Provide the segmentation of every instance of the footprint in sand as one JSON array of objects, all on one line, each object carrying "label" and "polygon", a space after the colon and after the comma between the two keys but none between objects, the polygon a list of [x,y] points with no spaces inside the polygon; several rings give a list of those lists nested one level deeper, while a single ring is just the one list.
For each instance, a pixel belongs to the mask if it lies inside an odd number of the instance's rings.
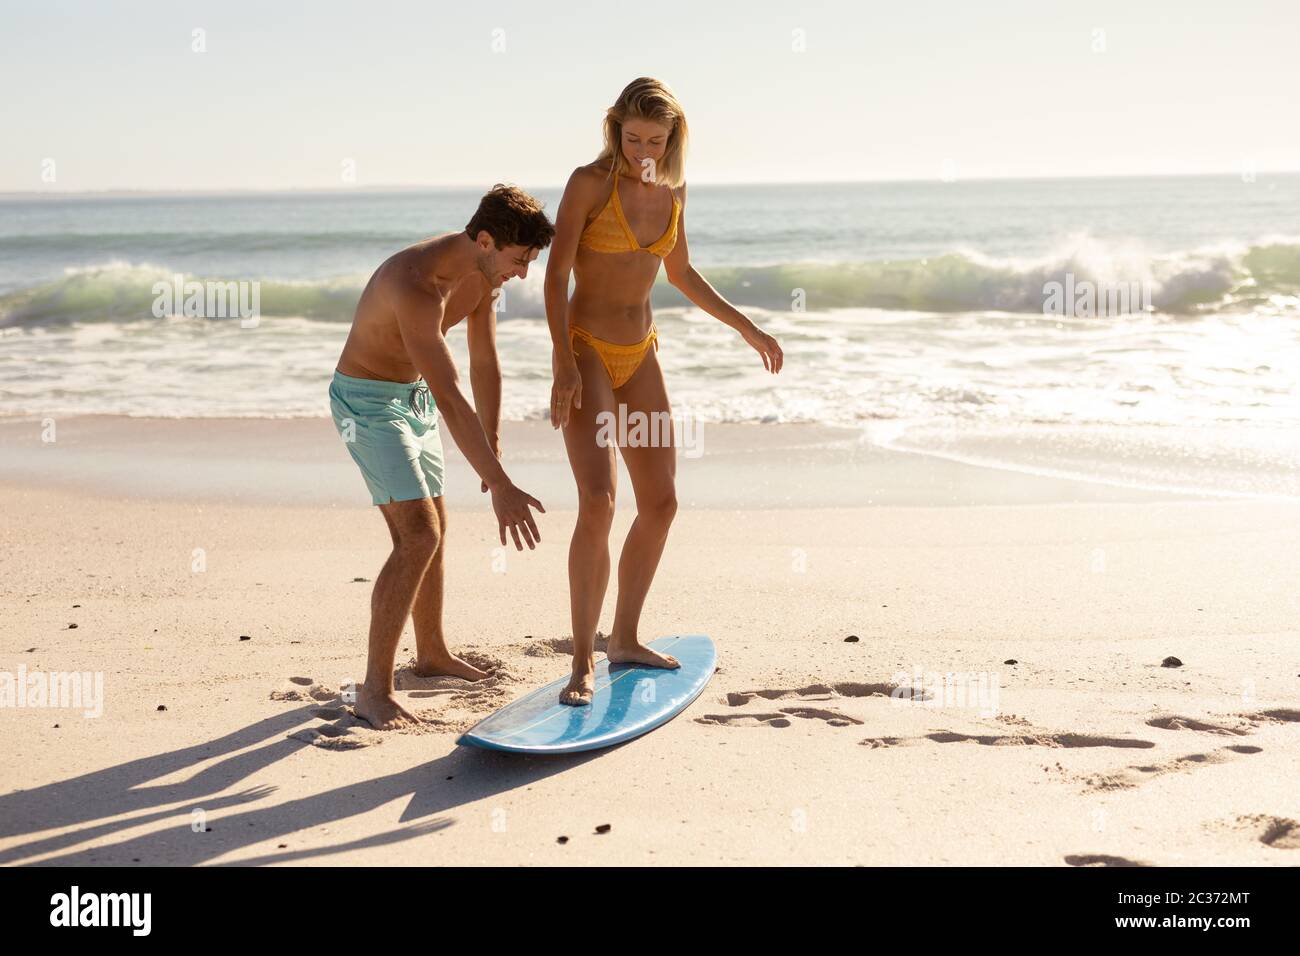
[{"label": "footprint in sand", "polygon": [[972,742],[987,746],[1039,746],[1053,748],[1088,748],[1103,747],[1127,749],[1147,749],[1155,746],[1152,742],[1133,738],[1099,736],[1070,733],[1035,733],[1016,735],[973,735],[942,731],[925,735],[929,739],[939,743]]},{"label": "footprint in sand", "polygon": [[[1247,713],[1203,719],[1174,715],[1159,716],[1148,720],[1147,725],[1159,729],[1173,731],[1185,730],[1219,736],[1248,736],[1265,724],[1300,723],[1300,711],[1280,708],[1251,713]],[[1200,765],[1222,762],[1230,754],[1249,754],[1261,752],[1259,747],[1241,745],[1226,747],[1216,753],[1188,755],[1156,766],[1132,767],[1116,775],[1089,782],[1095,789],[1113,789],[1131,787],[1146,776],[1188,769]]]},{"label": "footprint in sand", "polygon": [[1269,846],[1276,849],[1300,849],[1300,824],[1293,820],[1273,817],[1268,819],[1268,827],[1260,837],[1260,841]]},{"label": "footprint in sand", "polygon": [[314,726],[300,728],[287,734],[287,737],[322,748],[335,751],[356,749],[383,742],[383,736],[354,714],[350,708],[340,705],[314,708],[310,712],[311,716],[325,722]]},{"label": "footprint in sand", "polygon": [[[573,641],[571,637],[531,640],[522,645],[524,655],[538,657],[571,656],[573,652]],[[597,632],[595,639],[594,648],[597,653],[603,653],[607,651],[608,637],[601,632]]]},{"label": "footprint in sand", "polygon": [[730,715],[722,714],[707,714],[695,719],[697,723],[709,725],[734,726],[751,726],[786,727],[791,726],[790,717],[825,721],[830,726],[839,727],[864,724],[861,720],[834,711],[808,707],[784,707],[778,709],[778,713],[746,713]]},{"label": "footprint in sand", "polygon": [[1167,730],[1188,730],[1219,735],[1243,736],[1252,732],[1253,726],[1248,722],[1244,725],[1236,725],[1218,724],[1187,717],[1173,716],[1163,716],[1147,720],[1147,725],[1155,728]]},{"label": "footprint in sand", "polygon": [[1261,747],[1246,745],[1230,745],[1211,752],[1185,755],[1155,764],[1131,766],[1115,773],[1089,776],[1085,778],[1085,789],[1092,791],[1107,791],[1131,789],[1155,778],[1173,773],[1183,773],[1205,766],[1221,764],[1240,755],[1249,755],[1263,752]]},{"label": "footprint in sand", "polygon": [[338,695],[336,691],[326,685],[317,682],[311,677],[290,677],[281,687],[270,694],[270,699],[280,701],[305,701],[309,700],[328,701],[336,699]]},{"label": "footprint in sand", "polygon": [[1259,841],[1270,848],[1282,850],[1293,850],[1300,849],[1300,823],[1292,819],[1263,814],[1241,815],[1228,824],[1229,828],[1253,831]]},{"label": "footprint in sand", "polygon": [[884,747],[913,745],[928,741],[939,743],[973,743],[986,746],[1035,746],[1051,748],[1078,748],[1103,747],[1144,749],[1154,747],[1154,743],[1142,739],[1085,735],[1081,734],[1040,732],[1006,735],[990,735],[968,734],[946,731],[938,731],[913,738],[882,737],[865,739],[860,744],[875,749]]},{"label": "footprint in sand", "polygon": [[832,684],[812,684],[801,688],[767,689],[727,693],[725,701],[729,706],[738,707],[758,699],[769,700],[795,699],[825,701],[843,697],[857,698],[866,697],[888,697],[895,696],[901,699],[925,700],[929,698],[920,690],[891,683],[869,683],[841,682]]},{"label": "footprint in sand", "polygon": [[[998,716],[997,721],[1026,729],[1026,733],[984,735],[940,731],[913,738],[880,737],[863,740],[862,745],[875,749],[916,744],[927,740],[940,743],[975,743],[988,746],[1035,746],[1068,748],[1103,747],[1147,749],[1156,746],[1153,742],[1137,738],[1114,737],[1035,731],[1027,720],[1013,716]],[[1171,731],[1187,730],[1223,736],[1244,736],[1253,732],[1261,723],[1300,721],[1300,712],[1282,709],[1240,715],[1219,722],[1173,715],[1160,716],[1146,721],[1146,726]],[[1152,775],[1189,769],[1201,764],[1222,762],[1230,754],[1249,754],[1259,752],[1260,748],[1247,746],[1230,746],[1217,753],[1187,755],[1161,764],[1129,768],[1117,774],[1089,779],[1089,785],[1095,789],[1121,789],[1133,786]]]},{"label": "footprint in sand", "polygon": [[998,723],[1027,728],[1032,728],[1032,723],[1027,719],[1015,714],[998,714],[993,719]]},{"label": "footprint in sand", "polygon": [[317,728],[305,728],[289,733],[287,737],[324,749],[337,751],[361,748],[382,742],[382,737],[361,736],[352,729],[338,727],[331,725],[325,725]]},{"label": "footprint in sand", "polygon": [[315,708],[310,711],[311,716],[324,720],[334,720],[343,719],[351,713],[346,707],[340,706],[335,707],[325,707]]},{"label": "footprint in sand", "polygon": [[1289,723],[1300,723],[1300,711],[1288,709],[1273,709],[1264,711],[1232,715],[1228,717],[1214,717],[1215,722],[1205,719],[1172,715],[1156,717],[1147,721],[1148,726],[1168,730],[1189,730],[1220,735],[1244,736],[1252,733],[1264,724]]},{"label": "footprint in sand", "polygon": [[325,749],[338,750],[355,749],[381,743],[389,734],[431,734],[463,731],[475,721],[471,718],[467,721],[447,721],[435,712],[428,711],[415,713],[422,723],[389,731],[377,731],[367,721],[357,716],[353,708],[343,705],[312,708],[309,714],[325,723],[292,731],[287,736]]},{"label": "footprint in sand", "polygon": [[383,736],[358,717],[344,702],[335,690],[308,677],[291,677],[281,688],[270,695],[272,700],[285,701],[316,701],[327,705],[313,708],[309,711],[310,716],[325,723],[296,729],[286,734],[287,737],[325,749],[338,751],[355,749],[382,742]]},{"label": "footprint in sand", "polygon": [[[823,702],[846,698],[885,697],[896,696],[906,698],[926,699],[922,692],[890,683],[839,682],[831,684],[812,684],[797,688],[768,688],[728,693],[723,700],[729,707],[742,707],[756,700],[769,701],[794,700]],[[776,712],[755,712],[733,714],[707,714],[697,718],[695,722],[709,725],[791,727],[790,717],[823,721],[834,727],[862,725],[864,721],[833,710],[803,706],[778,707]]]},{"label": "footprint in sand", "polygon": [[1063,859],[1066,864],[1077,867],[1146,867],[1152,865],[1147,863],[1116,856],[1101,854],[1070,854]]}]

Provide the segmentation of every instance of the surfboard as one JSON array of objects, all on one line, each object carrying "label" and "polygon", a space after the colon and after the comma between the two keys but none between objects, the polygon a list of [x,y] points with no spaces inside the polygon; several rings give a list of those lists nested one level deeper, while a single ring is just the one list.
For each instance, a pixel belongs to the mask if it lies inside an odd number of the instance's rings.
[{"label": "surfboard", "polygon": [[595,667],[592,704],[578,707],[559,704],[559,695],[570,679],[567,675],[501,708],[465,732],[456,742],[493,750],[534,754],[557,754],[581,752],[615,745],[646,733],[668,722],[698,697],[715,671],[716,657],[714,643],[705,635],[659,637],[647,646],[678,659],[682,667],[670,670],[635,664],[611,664],[602,658]]}]

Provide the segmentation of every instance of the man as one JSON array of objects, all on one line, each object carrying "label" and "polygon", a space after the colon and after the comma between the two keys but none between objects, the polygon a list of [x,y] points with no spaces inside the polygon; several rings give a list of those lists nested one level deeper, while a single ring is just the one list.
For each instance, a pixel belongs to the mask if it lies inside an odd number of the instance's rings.
[{"label": "man", "polygon": [[[392,256],[377,269],[363,292],[329,391],[333,418],[389,528],[394,548],[376,579],[372,595],[367,670],[354,704],[356,714],[378,729],[393,729],[419,722],[394,697],[393,671],[396,651],[407,617],[413,615],[417,647],[416,668],[421,675],[448,674],[476,681],[487,674],[450,653],[445,644],[441,622],[446,511],[443,500],[443,459],[437,412],[491,496],[503,546],[508,528],[518,551],[525,541],[531,550],[541,538],[529,505],[544,513],[541,503],[512,484],[499,462],[500,374],[495,345],[495,292],[511,277],[525,278],[529,264],[550,242],[555,230],[535,199],[513,186],[496,185],[483,199],[465,230],[424,240]],[[465,315],[476,413],[459,390],[458,375],[443,335]]]}]

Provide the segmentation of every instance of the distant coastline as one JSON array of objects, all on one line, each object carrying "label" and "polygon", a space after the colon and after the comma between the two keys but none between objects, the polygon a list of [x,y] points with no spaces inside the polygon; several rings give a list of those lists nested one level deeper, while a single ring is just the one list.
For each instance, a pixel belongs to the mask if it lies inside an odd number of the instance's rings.
[{"label": "distant coastline", "polygon": [[[369,194],[448,192],[453,193],[485,189],[484,183],[347,185],[341,186],[292,186],[228,188],[180,188],[172,189],[116,188],[84,190],[61,189],[0,191],[0,201],[54,198],[134,198],[209,197],[213,198],[276,195],[304,196],[317,194],[335,197],[350,193]],[[1127,173],[1083,175],[1022,176],[960,176],[948,185],[956,186],[965,183],[1002,183],[1102,181],[1241,178],[1240,169],[1186,173]],[[921,177],[891,177],[854,179],[782,180],[690,180],[691,184],[713,188],[770,186],[783,186],[905,184],[929,184],[940,182],[940,177],[932,175]],[[1300,176],[1300,169],[1255,171],[1255,178]],[[564,182],[527,183],[528,188],[543,190],[560,190]]]}]

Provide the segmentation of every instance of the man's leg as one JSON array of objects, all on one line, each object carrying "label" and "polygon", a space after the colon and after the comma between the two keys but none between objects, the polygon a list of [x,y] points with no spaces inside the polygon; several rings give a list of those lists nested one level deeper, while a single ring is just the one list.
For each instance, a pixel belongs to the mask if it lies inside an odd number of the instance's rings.
[{"label": "man's leg", "polygon": [[439,544],[440,530],[437,512],[429,498],[406,501],[393,501],[379,505],[387,520],[394,543],[393,550],[376,579],[372,593],[368,659],[365,681],[357,693],[355,713],[377,729],[391,729],[418,723],[417,719],[399,705],[394,696],[393,673],[397,647],[421,580]]},{"label": "man's leg", "polygon": [[473,681],[488,677],[487,673],[451,654],[446,645],[442,625],[444,589],[444,558],[447,526],[444,496],[432,498],[438,519],[440,532],[436,549],[417,591],[412,611],[417,649],[415,672],[421,676],[450,675]]}]

